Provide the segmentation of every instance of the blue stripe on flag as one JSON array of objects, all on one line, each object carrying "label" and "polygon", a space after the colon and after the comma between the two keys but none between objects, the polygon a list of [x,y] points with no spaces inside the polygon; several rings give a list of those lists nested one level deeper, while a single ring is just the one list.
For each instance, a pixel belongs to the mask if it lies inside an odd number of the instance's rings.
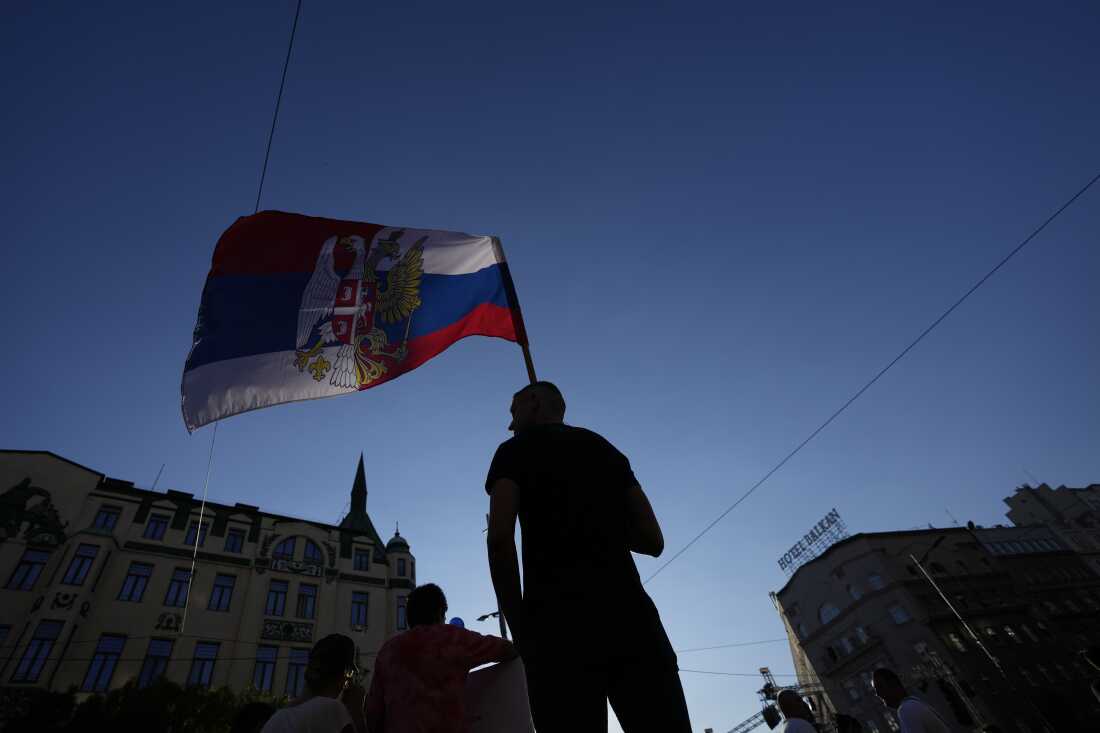
[{"label": "blue stripe on flag", "polygon": [[[296,348],[297,322],[302,296],[311,274],[288,273],[257,276],[237,275],[210,278],[204,291],[200,313],[200,331],[185,370],[228,359],[274,352],[291,351]],[[423,274],[421,278],[420,296],[423,304],[414,312],[409,337],[413,338],[434,332],[459,320],[479,305],[486,303],[509,307],[499,266],[494,265],[474,273],[458,275]],[[405,326],[403,321],[397,324],[383,324],[391,343],[403,339]]]}]

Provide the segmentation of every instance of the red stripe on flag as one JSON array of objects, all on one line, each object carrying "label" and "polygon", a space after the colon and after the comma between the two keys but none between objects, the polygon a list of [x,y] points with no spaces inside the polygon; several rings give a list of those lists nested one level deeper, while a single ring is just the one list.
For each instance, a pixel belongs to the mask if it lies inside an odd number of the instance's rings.
[{"label": "red stripe on flag", "polygon": [[265,211],[254,215],[240,218],[222,234],[214,251],[210,276],[242,274],[257,275],[296,272],[311,272],[315,269],[318,254],[323,243],[334,235],[359,235],[369,242],[384,227],[368,223],[320,218],[275,211]]},{"label": "red stripe on flag", "polygon": [[398,368],[392,368],[383,376],[362,389],[368,389],[395,378],[418,367],[441,353],[454,343],[468,336],[481,336],[496,337],[516,342],[517,336],[512,310],[487,302],[478,306],[462,319],[437,331],[410,340],[407,345],[407,356]]}]

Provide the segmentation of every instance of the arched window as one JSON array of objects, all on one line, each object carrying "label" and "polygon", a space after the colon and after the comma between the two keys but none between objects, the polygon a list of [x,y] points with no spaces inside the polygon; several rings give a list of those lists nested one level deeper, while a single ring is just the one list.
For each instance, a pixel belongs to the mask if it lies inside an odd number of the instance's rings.
[{"label": "arched window", "polygon": [[859,588],[853,585],[847,586],[847,590],[849,594],[853,600],[858,600],[862,597],[862,593]]},{"label": "arched window", "polygon": [[307,539],[305,542],[304,554],[303,555],[305,561],[321,564],[323,563],[323,556],[320,547],[314,542]]},{"label": "arched window", "polygon": [[273,559],[292,560],[295,552],[296,544],[296,537],[290,537],[279,542],[274,549],[272,555]]},{"label": "arched window", "polygon": [[840,611],[837,607],[830,603],[824,603],[819,609],[819,619],[822,624],[826,624],[830,622],[839,615]]}]

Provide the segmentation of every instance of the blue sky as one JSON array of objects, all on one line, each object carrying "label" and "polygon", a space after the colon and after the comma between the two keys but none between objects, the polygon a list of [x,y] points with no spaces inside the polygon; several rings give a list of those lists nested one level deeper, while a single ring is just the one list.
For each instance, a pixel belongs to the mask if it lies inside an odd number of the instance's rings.
[{"label": "blue sky", "polygon": [[[1100,169],[1099,10],[1089,3],[934,5],[893,10],[867,5],[684,3],[632,7],[317,3],[305,2],[261,207],[325,216],[500,235],[510,259],[540,375],[558,382],[569,400],[569,421],[601,431],[631,457],[674,551],[765,472],[1006,252]],[[1,33],[4,156],[0,185],[4,217],[6,358],[0,361],[0,446],[49,450],[146,487],[165,463],[161,486],[200,492],[211,431],[188,436],[180,417],[178,385],[216,237],[237,217],[251,211],[295,3],[96,8],[25,3],[10,9]],[[677,648],[777,638],[783,633],[767,594],[785,581],[774,560],[834,506],[856,532],[963,521],[1002,521],[1002,498],[1033,476],[1055,485],[1100,482],[1098,356],[1100,191],[1094,191],[1060,219],[800,455],[649,586]],[[519,348],[500,340],[466,340],[412,374],[361,395],[279,407],[229,419],[219,428],[210,497],[333,522],[341,516],[360,450],[366,458],[372,517],[387,536],[398,519],[419,560],[420,578],[444,585],[454,612],[469,619],[493,606],[481,533],[487,502],[481,485],[493,448],[506,436],[509,396],[525,379]],[[724,730],[756,711],[759,679],[683,674],[694,725]],[[684,654],[681,667],[730,672],[791,671],[784,644]],[[660,562],[641,558],[644,576]]]}]

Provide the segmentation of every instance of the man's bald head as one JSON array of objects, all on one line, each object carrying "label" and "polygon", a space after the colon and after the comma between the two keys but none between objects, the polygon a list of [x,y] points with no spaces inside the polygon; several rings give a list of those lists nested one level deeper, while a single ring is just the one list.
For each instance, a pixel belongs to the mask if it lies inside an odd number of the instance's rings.
[{"label": "man's bald head", "polygon": [[563,422],[566,408],[564,397],[556,385],[546,381],[539,381],[524,387],[514,395],[511,408],[512,418],[509,430],[516,432],[541,424],[559,424]]},{"label": "man's bald head", "polygon": [[812,722],[813,718],[812,712],[804,700],[798,693],[793,690],[781,690],[776,698],[777,706],[783,714],[786,719],[792,719],[796,718]]}]

